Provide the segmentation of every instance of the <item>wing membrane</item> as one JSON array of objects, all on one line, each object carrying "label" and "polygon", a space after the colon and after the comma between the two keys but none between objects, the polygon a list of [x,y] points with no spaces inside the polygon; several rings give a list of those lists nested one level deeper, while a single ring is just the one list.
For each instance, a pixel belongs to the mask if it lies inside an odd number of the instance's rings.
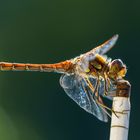
[{"label": "wing membrane", "polygon": [[99,46],[98,46],[89,52],[93,52],[95,55],[96,53],[102,55],[108,52],[115,44],[118,38],[118,35],[114,35],[114,36],[101,45]]},{"label": "wing membrane", "polygon": [[[98,118],[100,120],[105,122],[109,121],[108,120],[107,114],[104,111],[101,106],[97,104],[92,95],[92,92],[83,78],[81,78],[81,76],[75,74],[71,75],[65,75],[67,74],[63,75],[62,75],[60,79],[60,83],[64,90],[70,98],[71,98],[82,108],[88,112],[92,114]],[[93,86],[96,84],[96,79],[93,78],[89,78],[89,79]]]},{"label": "wing membrane", "polygon": [[82,55],[81,62],[82,67],[85,69],[87,66],[88,68],[88,63],[89,61],[93,61],[95,59],[96,55],[96,54],[103,55],[109,51],[115,44],[118,38],[118,35],[114,35],[113,37],[104,43],[102,45],[98,46],[90,51]]}]

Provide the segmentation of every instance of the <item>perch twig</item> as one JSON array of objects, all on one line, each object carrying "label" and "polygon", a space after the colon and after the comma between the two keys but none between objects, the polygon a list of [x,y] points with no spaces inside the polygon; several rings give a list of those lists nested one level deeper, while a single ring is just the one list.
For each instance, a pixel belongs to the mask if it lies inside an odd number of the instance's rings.
[{"label": "perch twig", "polygon": [[125,80],[122,79],[117,81],[117,88],[116,95],[113,100],[113,102],[112,109],[116,112],[114,113],[116,114],[112,113],[111,128],[110,136],[110,140],[127,140],[128,138],[129,123],[130,109],[131,105],[130,107],[130,96],[131,86],[129,82]]}]

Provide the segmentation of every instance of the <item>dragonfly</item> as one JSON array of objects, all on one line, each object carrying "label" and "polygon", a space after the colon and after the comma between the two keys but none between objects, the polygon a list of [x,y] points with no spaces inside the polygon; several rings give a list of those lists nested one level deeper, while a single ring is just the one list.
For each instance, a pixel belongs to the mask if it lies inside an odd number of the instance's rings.
[{"label": "dragonfly", "polygon": [[51,64],[38,64],[22,63],[18,63],[0,62],[0,70],[3,71],[31,71],[50,72],[54,72],[61,73],[62,74],[60,78],[60,84],[68,96],[72,99],[82,108],[89,113],[93,115],[103,122],[107,122],[110,115],[109,111],[113,112],[113,109],[110,108],[104,104],[103,99],[104,98],[108,98],[106,99],[112,100],[115,95],[116,87],[116,81],[119,79],[123,79],[125,76],[127,71],[126,66],[122,61],[123,60],[117,59],[113,60],[105,55],[115,44],[118,38],[118,35],[114,35],[114,36],[102,44],[85,53],[78,56],[74,58],[57,63]]}]

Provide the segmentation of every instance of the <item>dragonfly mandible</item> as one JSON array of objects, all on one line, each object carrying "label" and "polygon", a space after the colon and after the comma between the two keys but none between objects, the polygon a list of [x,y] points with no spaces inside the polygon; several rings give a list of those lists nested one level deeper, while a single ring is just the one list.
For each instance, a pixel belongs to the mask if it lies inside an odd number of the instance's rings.
[{"label": "dragonfly mandible", "polygon": [[106,122],[108,121],[108,116],[111,116],[109,115],[108,110],[113,111],[103,103],[102,97],[105,97],[111,100],[112,100],[114,93],[116,89],[116,85],[115,83],[118,79],[122,79],[125,75],[127,71],[126,66],[123,62],[119,59],[112,60],[104,55],[106,53],[114,46],[118,38],[118,35],[114,35],[113,37],[101,45],[98,46],[88,52],[84,53],[77,57],[68,60],[53,64],[32,64],[18,63],[0,62],[0,70],[3,71],[30,71],[51,72],[55,72],[63,74],[60,78],[60,84],[68,96],[74,100],[79,106],[89,113],[93,114],[95,116],[100,120]]}]

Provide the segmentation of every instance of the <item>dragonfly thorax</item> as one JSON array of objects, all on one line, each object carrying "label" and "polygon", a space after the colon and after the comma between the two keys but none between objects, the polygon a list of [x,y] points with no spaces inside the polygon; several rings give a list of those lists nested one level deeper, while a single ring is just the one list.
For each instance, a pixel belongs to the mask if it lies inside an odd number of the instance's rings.
[{"label": "dragonfly thorax", "polygon": [[87,58],[85,59],[79,59],[79,61],[77,61],[77,65],[78,64],[76,68],[76,71],[81,72],[95,76],[99,75],[104,77],[104,73],[106,75],[113,80],[115,80],[119,78],[123,78],[126,74],[127,70],[125,65],[120,59],[116,59],[112,61],[107,61],[109,60],[101,55],[97,54],[96,54],[95,58],[92,60],[88,60]]},{"label": "dragonfly thorax", "polygon": [[79,74],[80,72],[80,76],[82,74],[86,75],[90,75],[94,77],[95,78],[100,77],[98,76],[102,76],[104,71],[107,71],[108,67],[108,62],[106,58],[101,55],[97,54],[96,54],[93,60],[89,59],[87,58],[89,57],[77,57],[74,62],[75,62],[75,66],[74,69],[75,69],[74,71]]}]

